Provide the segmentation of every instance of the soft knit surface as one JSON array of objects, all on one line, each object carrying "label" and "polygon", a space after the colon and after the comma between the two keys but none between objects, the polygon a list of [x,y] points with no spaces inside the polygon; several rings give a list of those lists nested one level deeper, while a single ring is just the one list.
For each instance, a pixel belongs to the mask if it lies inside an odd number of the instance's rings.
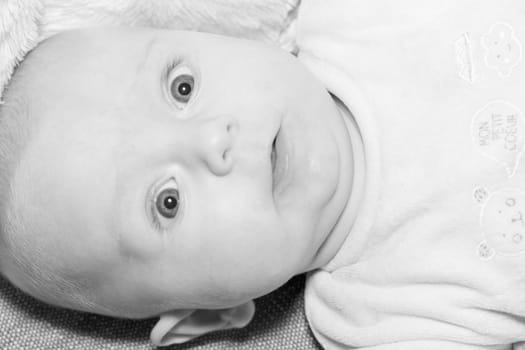
[{"label": "soft knit surface", "polygon": [[42,12],[42,4],[40,0],[26,0],[22,1],[10,0],[0,0],[0,99],[1,101],[2,92],[16,66],[23,58],[27,52],[35,46],[39,38],[39,23]]},{"label": "soft knit surface", "polygon": [[[0,349],[5,350],[35,349],[72,350],[138,350],[155,349],[149,342],[149,333],[156,320],[124,320],[54,308],[43,304],[21,293],[4,280],[0,278]],[[304,276],[298,276],[276,291],[256,301],[256,315],[247,328],[213,333],[185,344],[164,348],[173,350],[184,349],[215,349],[266,350],[270,349],[289,350],[317,350],[321,348],[314,339],[308,327],[304,314],[303,292],[304,284]]]}]

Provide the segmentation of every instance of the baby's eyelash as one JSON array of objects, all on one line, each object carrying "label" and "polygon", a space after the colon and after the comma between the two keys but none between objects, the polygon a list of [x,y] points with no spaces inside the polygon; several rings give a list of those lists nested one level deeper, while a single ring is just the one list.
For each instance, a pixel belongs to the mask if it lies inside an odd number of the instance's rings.
[{"label": "baby's eyelash", "polygon": [[177,57],[169,61],[168,62],[165,67],[163,71],[163,81],[167,83],[168,83],[169,76],[172,71],[180,64],[182,60],[181,59]]},{"label": "baby's eyelash", "polygon": [[155,205],[156,205],[156,201],[154,196],[153,196],[149,206],[150,210],[151,217],[155,228],[158,231],[162,233],[164,233],[164,229],[163,229],[161,224],[157,216]]},{"label": "baby's eyelash", "polygon": [[159,232],[161,235],[165,235],[167,234],[169,230],[163,227],[159,219],[155,210],[155,202],[154,200],[150,206],[152,220],[155,230]]},{"label": "baby's eyelash", "polygon": [[151,221],[154,227],[159,233],[163,235],[168,233],[169,229],[163,226],[159,217],[156,206],[157,202],[157,197],[160,191],[168,182],[172,181],[176,183],[175,177],[171,177],[169,181],[165,182],[163,186],[159,187],[155,186],[149,191],[149,196],[147,202],[148,202],[147,209],[149,212],[151,219]]}]

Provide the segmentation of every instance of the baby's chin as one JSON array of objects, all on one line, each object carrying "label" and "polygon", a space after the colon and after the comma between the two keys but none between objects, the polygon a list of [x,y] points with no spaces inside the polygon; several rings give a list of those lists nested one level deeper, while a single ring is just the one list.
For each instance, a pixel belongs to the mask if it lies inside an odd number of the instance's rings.
[{"label": "baby's chin", "polygon": [[276,141],[276,164],[274,172],[274,200],[283,220],[289,231],[298,233],[297,240],[310,240],[311,247],[307,248],[317,251],[325,239],[329,236],[348,202],[350,196],[353,172],[352,150],[347,128],[342,116],[330,104],[330,100],[327,107],[328,112],[324,114],[326,124],[322,128],[312,123],[312,133],[305,132],[305,124],[300,116],[288,116],[283,122]]}]

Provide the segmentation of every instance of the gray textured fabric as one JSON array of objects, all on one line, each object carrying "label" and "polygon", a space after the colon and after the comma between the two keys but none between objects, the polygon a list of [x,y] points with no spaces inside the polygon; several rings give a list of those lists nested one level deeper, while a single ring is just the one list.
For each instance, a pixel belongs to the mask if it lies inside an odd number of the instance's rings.
[{"label": "gray textured fabric", "polygon": [[[123,320],[54,308],[43,304],[25,295],[0,278],[0,349],[60,349],[83,350],[87,349],[116,350],[130,349],[142,350],[155,348],[149,343],[149,333],[156,320]],[[220,332],[208,335],[186,344],[163,348],[168,350],[191,349],[294,349],[317,350],[321,348],[314,339],[308,327],[304,314],[303,292],[304,286],[304,275],[294,278],[278,290],[256,301],[257,312],[253,320],[245,329]]]}]

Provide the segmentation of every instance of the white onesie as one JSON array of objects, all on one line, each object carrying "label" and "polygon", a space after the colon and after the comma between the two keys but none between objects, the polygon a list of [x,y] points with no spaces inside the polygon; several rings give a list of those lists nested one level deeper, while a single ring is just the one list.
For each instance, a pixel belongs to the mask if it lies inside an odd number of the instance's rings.
[{"label": "white onesie", "polygon": [[521,158],[525,145],[525,64],[522,50],[525,43],[525,0],[303,0],[296,23],[299,57],[353,113],[363,140],[366,165],[364,198],[355,224],[337,255],[324,268],[309,275],[305,296],[307,318],[317,338],[326,349],[409,350],[512,349],[512,344],[525,340],[525,163]]}]

